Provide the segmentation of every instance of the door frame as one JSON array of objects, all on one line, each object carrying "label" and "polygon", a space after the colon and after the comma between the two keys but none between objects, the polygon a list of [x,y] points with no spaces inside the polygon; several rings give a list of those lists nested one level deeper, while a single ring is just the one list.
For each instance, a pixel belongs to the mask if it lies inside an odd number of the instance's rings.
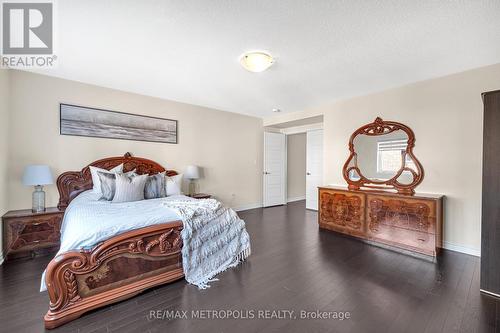
[{"label": "door frame", "polygon": [[283,135],[285,140],[284,145],[282,169],[282,173],[283,177],[282,182],[282,203],[277,205],[284,205],[287,203],[287,143],[288,139],[285,133],[269,131],[264,131],[263,150],[263,169],[262,176],[263,192],[263,196],[262,207],[271,207],[276,205],[266,205],[267,191],[267,185],[266,187],[267,178],[265,173],[266,171],[266,133],[270,133],[279,134]]}]

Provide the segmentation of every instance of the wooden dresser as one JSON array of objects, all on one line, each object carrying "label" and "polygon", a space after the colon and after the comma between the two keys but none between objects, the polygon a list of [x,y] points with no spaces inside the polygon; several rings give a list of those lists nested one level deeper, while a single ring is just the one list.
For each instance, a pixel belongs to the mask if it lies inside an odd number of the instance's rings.
[{"label": "wooden dresser", "polygon": [[319,188],[319,210],[318,215],[319,227],[349,235],[378,244],[381,244],[395,248],[435,257],[442,246],[443,195],[423,194],[405,195],[389,192],[362,190],[351,190],[342,187],[326,186]]},{"label": "wooden dresser", "polygon": [[47,208],[46,212],[34,213],[30,210],[23,210],[9,211],[2,217],[3,227],[3,238],[4,256],[8,259],[27,257],[33,256],[37,254],[47,253],[55,251],[59,248],[60,242],[60,228],[64,212],[56,208]]}]

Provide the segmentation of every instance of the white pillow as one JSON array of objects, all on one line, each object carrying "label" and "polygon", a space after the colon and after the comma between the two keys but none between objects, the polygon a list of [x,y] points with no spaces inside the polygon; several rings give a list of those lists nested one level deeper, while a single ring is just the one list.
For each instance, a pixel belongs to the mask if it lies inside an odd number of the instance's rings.
[{"label": "white pillow", "polygon": [[109,173],[122,173],[123,171],[123,163],[119,165],[110,170],[99,168],[92,166],[90,166],[90,170],[93,184],[93,192],[97,194],[102,194],[101,188],[101,184],[98,172]]},{"label": "white pillow", "polygon": [[182,194],[182,180],[183,174],[179,174],[171,177],[166,177],[166,194],[167,196],[176,195]]}]

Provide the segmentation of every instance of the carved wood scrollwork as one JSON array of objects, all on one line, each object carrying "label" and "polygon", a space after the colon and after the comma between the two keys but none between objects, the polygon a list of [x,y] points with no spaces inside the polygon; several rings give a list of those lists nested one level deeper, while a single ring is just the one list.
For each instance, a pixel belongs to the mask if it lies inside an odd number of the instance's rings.
[{"label": "carved wood scrollwork", "polygon": [[80,301],[80,296],[78,294],[78,287],[77,282],[75,276],[75,274],[69,270],[65,270],[63,275],[66,286],[67,293],[68,295],[68,304],[76,303],[79,299]]},{"label": "carved wood scrollwork", "polygon": [[145,255],[151,257],[166,257],[179,254],[182,247],[182,240],[181,236],[182,222],[178,221],[164,225],[156,225],[131,231],[112,238],[91,250],[74,251],[61,254],[52,260],[47,269],[45,279],[50,300],[49,313],[57,313],[69,307],[75,306],[84,299],[80,295],[76,276],[92,272],[98,268],[109,259],[126,254],[132,254]]},{"label": "carved wood scrollwork", "polygon": [[378,232],[380,224],[384,224],[390,226],[397,226],[423,232],[428,232],[431,208],[427,205],[419,202],[411,203],[400,200],[389,200],[373,199],[369,201],[369,215],[370,221],[368,225],[369,229],[373,232]]},{"label": "carved wood scrollwork", "polygon": [[[66,172],[60,175],[57,180],[57,186],[60,197],[58,207],[60,210],[64,210],[74,198],[84,191],[91,189],[93,185],[90,170],[90,166],[96,167],[109,170],[123,163],[124,165],[124,173],[136,169],[137,174],[154,174],[165,171],[163,167],[157,163],[151,160],[132,156],[128,151],[123,157],[114,157],[102,159],[91,163],[80,171],[72,171]],[[177,175],[177,172],[172,170],[166,170],[167,177]]]},{"label": "carved wood scrollwork", "polygon": [[320,219],[328,223],[332,223],[341,226],[346,226],[354,230],[360,229],[362,225],[361,221],[362,211],[362,200],[357,196],[348,196],[337,193],[333,194],[325,192],[321,194],[320,202],[321,204],[320,215]]},{"label": "carved wood scrollwork", "polygon": [[[396,122],[383,120],[378,116],[373,123],[366,124],[355,131],[351,136],[349,142],[349,147],[350,155],[345,163],[343,167],[343,176],[348,184],[348,189],[357,190],[363,187],[379,189],[395,189],[398,193],[403,194],[410,195],[415,193],[415,187],[419,185],[423,180],[424,172],[422,166],[414,154],[413,150],[415,143],[415,136],[412,130],[406,125]],[[377,136],[388,134],[398,130],[403,130],[408,137],[406,151],[400,168],[391,179],[383,180],[375,180],[365,177],[362,173],[357,162],[357,154],[355,150],[354,143],[355,138],[360,135]],[[404,184],[397,180],[404,172],[411,174],[412,180],[409,184]],[[406,157],[412,160],[416,170],[407,166]],[[350,178],[350,173],[354,173],[360,178],[355,180]]]}]

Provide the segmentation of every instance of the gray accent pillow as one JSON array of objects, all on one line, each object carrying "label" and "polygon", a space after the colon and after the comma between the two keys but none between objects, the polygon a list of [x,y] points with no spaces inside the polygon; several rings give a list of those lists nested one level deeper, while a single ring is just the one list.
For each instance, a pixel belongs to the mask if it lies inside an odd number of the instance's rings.
[{"label": "gray accent pillow", "polygon": [[116,187],[115,194],[112,201],[114,203],[130,202],[135,201],[144,200],[144,190],[146,182],[149,176],[147,175],[141,175],[130,177],[123,174],[116,174]]},{"label": "gray accent pillow", "polygon": [[144,199],[150,199],[161,198],[166,197],[165,176],[167,172],[162,172],[148,177],[145,187],[144,192]]},{"label": "gray accent pillow", "polygon": [[[110,173],[98,171],[97,174],[100,181],[101,193],[101,198],[98,200],[104,200],[109,201],[113,200],[115,194],[116,188],[116,173]],[[137,176],[136,169],[128,172],[124,174],[128,177],[132,177]]]},{"label": "gray accent pillow", "polygon": [[114,173],[106,173],[98,171],[97,174],[100,181],[101,197],[99,200],[105,200],[110,201],[114,198],[116,187],[116,177]]},{"label": "gray accent pillow", "polygon": [[110,170],[103,169],[92,166],[89,167],[91,174],[93,185],[93,191],[96,193],[100,194],[101,185],[99,179],[97,172],[110,173],[122,173],[123,171],[123,163],[115,167]]}]

